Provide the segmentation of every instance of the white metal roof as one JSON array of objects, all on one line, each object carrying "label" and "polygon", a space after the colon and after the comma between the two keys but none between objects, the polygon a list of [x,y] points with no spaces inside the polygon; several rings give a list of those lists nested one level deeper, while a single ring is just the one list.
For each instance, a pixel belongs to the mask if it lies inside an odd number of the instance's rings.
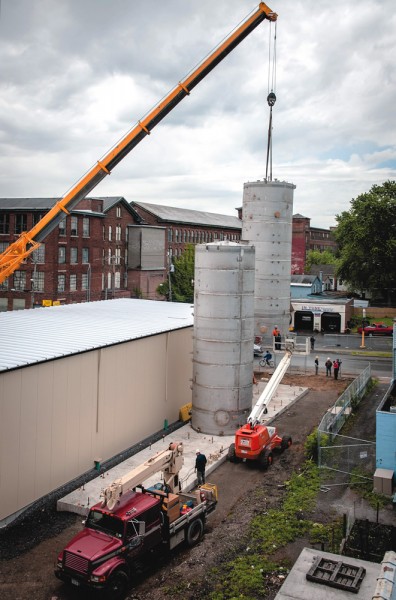
[{"label": "white metal roof", "polygon": [[193,326],[193,307],[189,304],[133,299],[117,299],[111,300],[0,313],[0,372],[78,353],[186,327]]}]

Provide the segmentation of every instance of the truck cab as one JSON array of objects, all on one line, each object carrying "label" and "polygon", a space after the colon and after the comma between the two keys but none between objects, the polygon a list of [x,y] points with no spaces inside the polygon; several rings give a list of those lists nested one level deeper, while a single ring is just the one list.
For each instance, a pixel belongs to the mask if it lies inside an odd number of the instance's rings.
[{"label": "truck cab", "polygon": [[58,556],[55,574],[58,578],[77,587],[86,585],[97,590],[108,589],[112,598],[117,598],[118,589],[127,587],[131,571],[131,564],[136,556],[142,557],[164,541],[163,526],[164,518],[161,509],[161,500],[149,494],[132,491],[124,495],[116,510],[110,511],[102,507],[100,502],[92,507],[85,522],[84,529],[73,538]]}]

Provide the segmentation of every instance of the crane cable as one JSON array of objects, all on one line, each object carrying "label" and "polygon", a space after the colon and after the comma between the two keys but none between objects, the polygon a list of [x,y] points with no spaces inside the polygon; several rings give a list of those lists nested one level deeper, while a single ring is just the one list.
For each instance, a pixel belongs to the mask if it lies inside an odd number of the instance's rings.
[{"label": "crane cable", "polygon": [[[277,21],[275,21],[273,40],[273,48],[271,43],[272,33],[272,21],[270,24],[269,33],[268,56],[268,73],[267,96],[267,102],[270,108],[270,112],[268,132],[266,166],[266,173],[265,177],[266,181],[272,181],[272,108],[276,101],[275,88],[276,90],[276,51],[277,29]],[[272,56],[270,55],[272,50]]]}]

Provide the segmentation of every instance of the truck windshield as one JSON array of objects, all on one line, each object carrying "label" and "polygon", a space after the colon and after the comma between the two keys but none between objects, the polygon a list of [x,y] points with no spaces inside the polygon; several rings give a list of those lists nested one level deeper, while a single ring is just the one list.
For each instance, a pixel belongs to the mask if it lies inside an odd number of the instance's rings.
[{"label": "truck windshield", "polygon": [[119,538],[123,537],[124,529],[124,525],[123,521],[111,515],[105,514],[99,511],[95,510],[91,510],[87,519],[86,523],[86,527],[102,531],[108,534]]}]

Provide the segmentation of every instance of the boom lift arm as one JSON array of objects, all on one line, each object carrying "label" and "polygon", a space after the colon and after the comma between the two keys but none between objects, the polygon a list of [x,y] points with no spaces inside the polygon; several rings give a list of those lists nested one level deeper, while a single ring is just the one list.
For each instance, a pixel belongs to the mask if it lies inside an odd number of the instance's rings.
[{"label": "boom lift arm", "polygon": [[267,407],[274,396],[290,364],[292,356],[291,350],[287,349],[285,355],[274,372],[269,382],[260,396],[252,410],[247,420],[252,429],[258,424],[260,423],[262,417],[267,411]]},{"label": "boom lift arm", "polygon": [[265,19],[275,22],[277,15],[265,3],[261,2],[256,10],[240,25],[204,60],[140,121],[100,160],[96,163],[44,217],[29,231],[25,232],[0,255],[0,284],[19,267],[22,262],[36,249],[45,238],[74,207],[93,190],[134,147],[147,136],[156,125],[182,100],[188,95],[194,87],[224,59],[227,55]]},{"label": "boom lift arm", "polygon": [[102,506],[107,508],[112,511],[123,494],[141,484],[149,477],[159,471],[163,470],[164,481],[165,485],[169,487],[172,493],[179,491],[179,485],[178,474],[182,467],[183,463],[183,443],[171,443],[168,448],[158,453],[122,477],[116,480],[102,491]]}]

